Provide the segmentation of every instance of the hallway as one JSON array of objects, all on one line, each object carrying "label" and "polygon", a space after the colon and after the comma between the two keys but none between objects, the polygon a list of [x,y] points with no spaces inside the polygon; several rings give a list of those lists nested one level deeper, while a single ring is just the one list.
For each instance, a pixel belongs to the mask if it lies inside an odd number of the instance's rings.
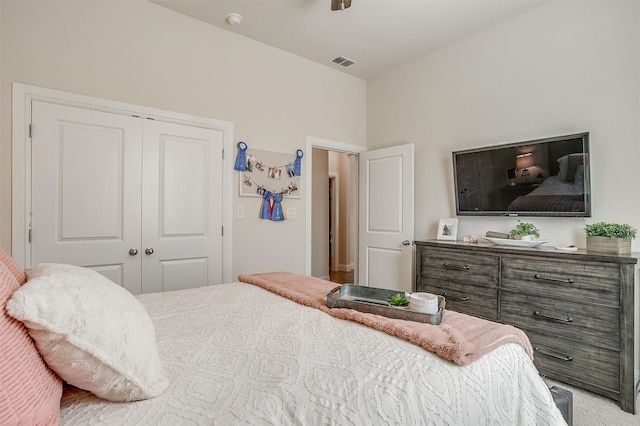
[{"label": "hallway", "polygon": [[340,284],[349,284],[353,283],[354,277],[354,270],[345,272],[341,271],[330,271],[330,281]]}]

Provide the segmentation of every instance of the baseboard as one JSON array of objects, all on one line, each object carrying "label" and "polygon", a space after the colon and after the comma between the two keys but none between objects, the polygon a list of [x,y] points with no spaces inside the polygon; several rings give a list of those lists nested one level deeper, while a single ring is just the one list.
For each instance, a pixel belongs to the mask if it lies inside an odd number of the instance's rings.
[{"label": "baseboard", "polygon": [[348,264],[342,264],[338,265],[338,271],[344,272],[348,272],[354,269],[354,264],[352,263]]},{"label": "baseboard", "polygon": [[328,275],[326,276],[321,276],[316,278],[322,279],[328,281],[330,280],[330,276]]}]

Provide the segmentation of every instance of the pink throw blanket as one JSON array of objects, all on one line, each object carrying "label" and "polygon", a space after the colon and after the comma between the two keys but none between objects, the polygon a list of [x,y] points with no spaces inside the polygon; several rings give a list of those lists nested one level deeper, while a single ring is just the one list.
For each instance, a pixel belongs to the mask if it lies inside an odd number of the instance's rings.
[{"label": "pink throw blanket", "polygon": [[478,318],[452,311],[446,311],[440,325],[434,325],[390,318],[373,314],[365,313],[352,309],[330,308],[326,306],[326,296],[335,287],[335,283],[308,276],[284,272],[274,272],[250,275],[241,275],[237,278],[242,282],[255,285],[304,305],[318,309],[334,317],[357,322],[411,342],[445,359],[460,365],[466,365],[478,359],[485,354],[506,343],[516,343],[522,346],[532,360],[533,352],[529,339],[523,331],[514,327]]}]

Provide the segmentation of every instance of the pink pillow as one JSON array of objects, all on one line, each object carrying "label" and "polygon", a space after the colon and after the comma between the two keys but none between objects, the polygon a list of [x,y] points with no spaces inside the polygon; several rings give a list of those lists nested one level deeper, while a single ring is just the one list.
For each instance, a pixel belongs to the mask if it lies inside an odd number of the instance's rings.
[{"label": "pink pillow", "polygon": [[20,287],[14,275],[4,263],[0,261],[0,406],[0,425],[57,425],[59,421],[60,403],[62,392],[62,383],[60,378],[47,367],[37,350],[23,323],[8,315],[6,308],[7,301],[16,290]]},{"label": "pink pillow", "polygon": [[0,263],[3,263],[16,278],[20,286],[26,282],[26,277],[24,271],[15,261],[11,256],[0,247]]}]

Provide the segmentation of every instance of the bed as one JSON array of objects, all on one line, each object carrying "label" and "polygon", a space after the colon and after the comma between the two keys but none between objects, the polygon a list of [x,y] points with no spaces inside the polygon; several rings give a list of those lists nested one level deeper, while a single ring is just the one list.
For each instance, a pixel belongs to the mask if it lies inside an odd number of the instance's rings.
[{"label": "bed", "polygon": [[567,182],[559,180],[557,176],[550,176],[539,186],[528,194],[518,197],[509,204],[507,211],[519,211],[523,212],[530,211],[541,212],[539,211],[556,212],[585,212],[585,205],[584,188],[572,182]]},{"label": "bed", "polygon": [[[456,363],[446,360],[414,343],[366,325],[356,318],[352,322],[305,302],[309,289],[328,289],[334,284],[309,277],[284,273],[285,278],[305,286],[298,293],[302,300],[283,296],[256,281],[272,279],[270,274],[239,278],[244,281],[180,291],[140,295],[135,298],[144,308],[153,326],[155,345],[147,344],[148,352],[157,351],[165,386],[158,395],[131,402],[108,401],[84,390],[66,384],[59,402],[59,418],[62,425],[99,424],[109,425],[246,424],[310,425],[323,424],[348,425],[426,424],[439,425],[566,425],[523,345],[515,343],[499,344],[485,355]],[[15,316],[21,296],[15,290],[6,308]],[[463,314],[446,311],[444,318],[454,318]],[[343,315],[351,315],[348,309],[341,309]],[[449,327],[444,323],[431,330]],[[113,320],[127,313],[122,310]]]},{"label": "bed", "polygon": [[518,212],[583,212],[587,211],[585,203],[585,172],[584,163],[586,159],[585,154],[568,154],[557,160],[559,164],[558,174],[550,176],[532,191],[525,195],[519,196],[509,204],[507,211]]}]

